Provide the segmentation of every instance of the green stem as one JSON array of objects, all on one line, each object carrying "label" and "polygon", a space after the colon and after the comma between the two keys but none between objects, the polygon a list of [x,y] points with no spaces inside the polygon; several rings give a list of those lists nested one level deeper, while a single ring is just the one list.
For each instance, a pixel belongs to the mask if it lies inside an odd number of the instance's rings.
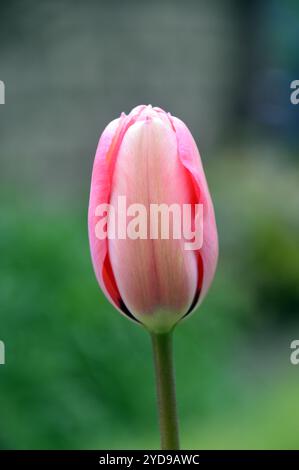
[{"label": "green stem", "polygon": [[164,334],[151,334],[152,340],[155,367],[157,391],[159,415],[161,440],[161,448],[164,450],[179,450],[179,445],[178,424],[176,404],[173,360],[172,347],[172,332]]}]

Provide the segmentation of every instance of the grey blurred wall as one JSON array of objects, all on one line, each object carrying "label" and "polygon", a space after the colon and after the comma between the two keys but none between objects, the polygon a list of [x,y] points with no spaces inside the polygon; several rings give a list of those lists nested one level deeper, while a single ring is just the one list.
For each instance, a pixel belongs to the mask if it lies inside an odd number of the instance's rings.
[{"label": "grey blurred wall", "polygon": [[239,53],[237,24],[232,1],[154,1],[150,2],[138,1],[91,1],[83,2],[55,1],[19,1],[1,2],[0,63],[0,79],[6,83],[6,104],[0,108],[0,133],[1,185],[21,185],[26,190],[53,190],[57,198],[66,195],[77,198],[87,187],[93,158],[99,135],[105,125],[122,111],[129,112],[132,107],[142,103],[160,106],[185,120],[199,143],[201,151],[211,156],[214,147],[225,134],[233,114],[234,98],[240,72],[237,61]]}]

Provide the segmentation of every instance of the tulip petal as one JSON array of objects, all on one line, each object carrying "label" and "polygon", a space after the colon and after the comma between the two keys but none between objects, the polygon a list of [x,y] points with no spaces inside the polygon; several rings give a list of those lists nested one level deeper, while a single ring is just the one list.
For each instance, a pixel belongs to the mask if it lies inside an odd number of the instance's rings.
[{"label": "tulip petal", "polygon": [[[195,252],[184,250],[184,240],[162,239],[116,239],[108,242],[111,265],[120,294],[127,307],[134,316],[151,329],[157,331],[168,330],[187,312],[196,294],[198,274]],[[189,174],[178,159],[176,136],[167,120],[154,118],[158,113],[148,110],[146,117],[141,113],[138,120],[128,128],[120,146],[114,171],[110,204],[117,210],[118,196],[126,196],[127,204],[142,204],[150,215],[150,204],[176,204],[193,203],[194,193]]]},{"label": "tulip petal", "polygon": [[202,262],[202,266],[203,276],[201,289],[198,301],[194,308],[195,309],[203,299],[207,292],[215,274],[218,256],[218,237],[213,205],[208,187],[199,152],[196,144],[191,133],[185,124],[178,118],[171,116],[170,118],[176,132],[178,147],[178,155],[184,167],[191,173],[195,190],[199,203],[203,204],[203,243],[202,247],[199,251],[199,263]]},{"label": "tulip petal", "polygon": [[108,204],[110,200],[111,186],[115,163],[120,145],[124,135],[127,130],[139,117],[142,112],[146,107],[145,105],[139,105],[133,109],[127,117],[123,112],[120,118],[113,120],[104,130],[100,138],[96,152],[93,168],[90,195],[88,217],[89,238],[90,244],[91,254],[94,270],[99,284],[106,296],[117,309],[128,316],[137,321],[128,310],[120,296],[117,285],[115,281],[109,258],[107,239],[102,240],[97,238],[95,232],[95,228],[97,223],[96,208],[102,204]]},{"label": "tulip petal", "polygon": [[124,131],[128,124],[128,120],[124,115],[109,124],[105,129],[100,138],[96,153],[93,167],[90,196],[88,216],[89,237],[91,254],[94,270],[99,284],[106,296],[119,311],[133,318],[123,304],[116,284],[109,260],[107,239],[99,239],[96,235],[95,229],[98,219],[96,212],[96,208],[101,204],[108,204],[110,198],[112,177],[117,153]]}]

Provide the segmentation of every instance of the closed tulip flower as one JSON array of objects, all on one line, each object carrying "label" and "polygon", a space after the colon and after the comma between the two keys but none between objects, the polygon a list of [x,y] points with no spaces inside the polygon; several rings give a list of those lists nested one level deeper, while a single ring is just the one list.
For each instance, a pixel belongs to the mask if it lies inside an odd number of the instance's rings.
[{"label": "closed tulip flower", "polygon": [[[112,304],[123,313],[145,325],[150,331],[161,332],[169,330],[182,318],[193,311],[205,296],[214,275],[217,258],[217,234],[213,207],[197,147],[189,131],[183,122],[158,108],[139,106],[131,111],[128,116],[123,115],[109,124],[101,136],[94,163],[91,186],[89,213],[89,232],[91,252],[95,272],[100,286]],[[203,207],[203,246],[197,250],[185,250],[184,239],[141,239],[97,238],[96,226],[99,219],[96,208],[104,203],[110,203],[117,215],[119,196],[126,196],[127,205],[139,203],[143,205],[150,214],[150,204],[175,204],[179,205],[200,203]]]},{"label": "closed tulip flower", "polygon": [[[122,313],[135,321],[144,325],[151,333],[154,345],[160,405],[165,398],[164,410],[160,411],[162,448],[178,448],[177,428],[175,422],[175,405],[169,397],[172,393],[163,382],[163,370],[165,375],[165,367],[171,368],[169,341],[171,331],[180,320],[188,315],[201,303],[211,284],[215,272],[218,253],[217,232],[213,206],[197,146],[189,130],[182,121],[159,108],[148,106],[137,106],[127,116],[123,114],[107,126],[100,139],[96,153],[92,176],[88,220],[91,255],[97,279],[108,300]],[[168,214],[168,237],[161,233],[162,213]],[[188,235],[182,228],[187,206],[190,225]],[[125,230],[120,230],[123,222]]]}]

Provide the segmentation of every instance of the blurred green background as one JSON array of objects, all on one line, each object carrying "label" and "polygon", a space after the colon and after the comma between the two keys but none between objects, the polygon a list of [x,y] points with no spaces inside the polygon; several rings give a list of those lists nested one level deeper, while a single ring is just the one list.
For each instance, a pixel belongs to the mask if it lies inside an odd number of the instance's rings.
[{"label": "blurred green background", "polygon": [[6,347],[6,366],[0,366],[0,447],[4,449],[127,449],[158,448],[159,442],[151,350],[147,333],[115,312],[97,286],[90,260],[86,223],[91,169],[99,135],[109,121],[140,103],[159,105],[185,121],[198,142],[214,202],[220,238],[220,257],[216,279],[202,307],[175,331],[175,352],[182,447],[193,449],[299,449],[299,367],[290,363],[290,341],[299,338],[299,265],[298,234],[299,180],[298,151],[299,107],[290,104],[290,82],[299,78],[299,4],[295,1],[160,1],[145,2],[87,1],[79,4],[69,1],[12,1],[1,1],[0,78],[6,84],[6,104],[0,106],[0,192],[1,196],[0,336]]}]

